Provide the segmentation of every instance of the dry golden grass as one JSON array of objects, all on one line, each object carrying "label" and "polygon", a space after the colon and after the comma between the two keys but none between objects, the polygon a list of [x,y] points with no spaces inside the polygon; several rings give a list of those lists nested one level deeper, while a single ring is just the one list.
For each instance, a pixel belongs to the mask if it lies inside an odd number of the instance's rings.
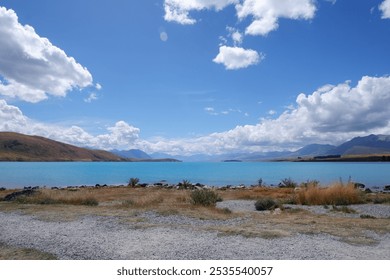
[{"label": "dry golden grass", "polygon": [[56,191],[43,189],[36,192],[35,194],[27,196],[20,196],[16,198],[15,202],[26,204],[59,204],[80,205],[95,206],[99,203],[97,201],[93,196],[91,190],[85,189],[75,189],[71,191],[67,190]]},{"label": "dry golden grass", "polygon": [[225,200],[243,199],[248,200],[256,200],[265,197],[269,197],[275,199],[283,200],[291,198],[294,194],[294,189],[288,188],[279,188],[257,187],[247,189],[229,189],[221,191],[217,191],[220,196]]},{"label": "dry golden grass", "polygon": [[329,187],[323,188],[315,186],[309,186],[298,191],[295,198],[297,204],[308,205],[348,205],[362,203],[364,202],[364,194],[359,190],[355,188],[353,184],[342,185],[340,182]]}]

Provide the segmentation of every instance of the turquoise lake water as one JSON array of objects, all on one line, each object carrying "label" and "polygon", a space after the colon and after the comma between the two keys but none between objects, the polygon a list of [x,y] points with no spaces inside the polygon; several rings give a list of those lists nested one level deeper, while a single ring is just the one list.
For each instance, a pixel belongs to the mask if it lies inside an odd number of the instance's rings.
[{"label": "turquoise lake water", "polygon": [[27,186],[45,186],[49,187],[56,186],[60,187],[80,185],[111,184],[115,185],[126,184],[131,177],[138,177],[141,183],[154,183],[164,180],[170,183],[178,183],[185,179],[191,182],[217,186],[246,184],[245,185],[256,184],[261,177],[264,183],[277,185],[283,179],[289,177],[295,181],[302,182],[313,179],[318,180],[324,184],[341,181],[347,182],[350,176],[352,181],[364,183],[368,186],[375,186],[382,187],[390,184],[390,163],[330,163],[318,162],[314,163],[304,162],[223,162],[214,163],[210,162],[205,163],[183,162],[144,163],[124,162],[74,162],[0,162],[0,187],[11,188],[21,188]]}]

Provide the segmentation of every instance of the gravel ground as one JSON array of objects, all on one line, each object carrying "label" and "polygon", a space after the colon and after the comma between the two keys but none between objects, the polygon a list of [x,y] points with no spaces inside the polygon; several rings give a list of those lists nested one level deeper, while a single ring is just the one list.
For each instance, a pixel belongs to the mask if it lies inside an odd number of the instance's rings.
[{"label": "gravel ground", "polygon": [[[196,219],[178,215],[162,216],[152,212],[143,212],[138,217],[144,222],[132,223],[125,223],[114,217],[86,216],[74,221],[66,222],[41,221],[35,217],[14,212],[8,213],[0,212],[0,242],[15,246],[33,248],[56,255],[60,259],[206,259],[298,259],[390,259],[390,233],[380,236],[370,231],[370,237],[378,241],[373,245],[352,245],[342,241],[337,237],[326,234],[309,235],[297,234],[290,236],[271,239],[257,238],[246,238],[240,235],[221,235],[217,230],[206,230],[206,226],[239,226],[246,218],[213,221]],[[379,217],[390,217],[389,205],[357,205],[352,207],[361,213]],[[254,211],[253,201],[228,201],[219,203],[218,207],[227,207],[234,211]],[[311,207],[307,209],[321,215],[326,210],[322,207]]]},{"label": "gravel ground", "polygon": [[[315,214],[326,214],[326,215],[343,217],[358,218],[362,215],[369,215],[378,218],[390,218],[390,205],[374,204],[360,204],[358,205],[352,205],[348,206],[349,209],[353,209],[357,213],[345,213],[341,211],[334,211],[331,206],[327,208],[323,206],[316,206],[294,205],[284,205],[285,207],[294,208],[298,208],[306,210],[311,212]],[[229,200],[218,203],[217,207],[222,208],[228,208],[233,211],[244,212],[257,212],[254,205],[254,201],[246,200]],[[264,215],[270,212],[268,211],[264,211]]]}]

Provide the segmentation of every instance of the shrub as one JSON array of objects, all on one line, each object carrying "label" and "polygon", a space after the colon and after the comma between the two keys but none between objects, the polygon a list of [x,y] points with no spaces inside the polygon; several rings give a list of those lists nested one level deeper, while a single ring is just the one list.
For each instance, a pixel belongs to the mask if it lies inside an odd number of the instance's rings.
[{"label": "shrub", "polygon": [[376,219],[376,217],[374,216],[369,215],[365,214],[361,214],[360,217],[362,219]]},{"label": "shrub", "polygon": [[180,190],[181,189],[191,189],[193,188],[193,184],[188,180],[183,180],[182,182],[178,184]]},{"label": "shrub", "polygon": [[128,186],[133,187],[133,188],[137,186],[140,180],[138,179],[140,178],[130,178],[128,184]]},{"label": "shrub", "polygon": [[264,198],[262,198],[256,201],[255,206],[256,210],[259,211],[272,210],[278,207],[278,203],[273,199],[268,197]]},{"label": "shrub", "polygon": [[217,202],[222,201],[221,197],[215,192],[211,190],[193,190],[190,195],[191,203],[195,205],[208,206],[212,206],[216,204]]},{"label": "shrub", "polygon": [[279,187],[284,188],[295,188],[299,185],[297,183],[290,178],[286,178],[282,180],[280,184],[279,182]]}]

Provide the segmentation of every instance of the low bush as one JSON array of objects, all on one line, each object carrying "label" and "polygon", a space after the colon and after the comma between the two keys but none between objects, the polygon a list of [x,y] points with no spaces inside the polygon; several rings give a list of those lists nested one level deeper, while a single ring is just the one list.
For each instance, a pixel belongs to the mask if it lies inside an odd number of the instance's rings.
[{"label": "low bush", "polygon": [[274,199],[267,197],[259,199],[255,203],[255,207],[257,211],[273,210],[274,209],[278,207],[278,204]]},{"label": "low bush", "polygon": [[217,202],[222,201],[222,198],[215,192],[211,190],[193,190],[190,195],[191,203],[195,205],[208,206],[212,206],[216,205]]},{"label": "low bush", "polygon": [[295,188],[299,185],[297,183],[290,178],[286,178],[284,179],[279,183],[279,187],[284,188]]},{"label": "low bush", "polygon": [[366,214],[361,214],[360,217],[362,219],[377,219],[375,218],[377,217],[373,216]]},{"label": "low bush", "polygon": [[192,183],[188,180],[183,180],[182,182],[178,183],[179,190],[180,189],[193,189],[194,187]]},{"label": "low bush", "polygon": [[133,188],[137,186],[140,180],[138,179],[140,178],[130,178],[128,184],[128,186],[133,187]]}]

